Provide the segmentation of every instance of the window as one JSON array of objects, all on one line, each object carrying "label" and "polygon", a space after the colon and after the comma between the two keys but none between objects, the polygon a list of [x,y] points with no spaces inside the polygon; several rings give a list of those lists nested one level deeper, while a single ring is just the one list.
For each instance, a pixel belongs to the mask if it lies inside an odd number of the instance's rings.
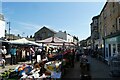
[{"label": "window", "polygon": [[119,19],[119,25],[120,23],[120,17]]},{"label": "window", "polygon": [[111,55],[111,44],[108,45],[109,49],[109,53],[108,53],[110,57]]},{"label": "window", "polygon": [[117,27],[119,31],[120,29],[120,17],[118,17],[117,20]]},{"label": "window", "polygon": [[103,14],[103,18],[106,19],[107,18],[107,14],[106,7]]},{"label": "window", "polygon": [[116,24],[112,25],[113,29],[113,33],[114,32],[118,30],[116,25],[114,25]]},{"label": "window", "polygon": [[120,25],[120,17],[119,19],[119,27]]},{"label": "window", "polygon": [[112,35],[114,33],[112,32],[109,34]]},{"label": "window", "polygon": [[114,24],[113,27],[114,29]]},{"label": "window", "polygon": [[48,37],[51,37],[51,35],[52,34],[48,33]]},{"label": "window", "polygon": [[114,1],[112,6],[114,7],[115,6],[115,2]]},{"label": "window", "polygon": [[42,39],[46,34],[46,32],[42,32],[41,37],[42,35]]},{"label": "window", "polygon": [[115,9],[113,9],[113,13],[115,13]]},{"label": "window", "polygon": [[120,54],[120,44],[117,44],[117,49]]},{"label": "window", "polygon": [[108,57],[108,48],[106,48],[106,52],[105,56]]},{"label": "window", "polygon": [[116,51],[116,46],[117,45],[113,44],[113,53],[117,52]]}]

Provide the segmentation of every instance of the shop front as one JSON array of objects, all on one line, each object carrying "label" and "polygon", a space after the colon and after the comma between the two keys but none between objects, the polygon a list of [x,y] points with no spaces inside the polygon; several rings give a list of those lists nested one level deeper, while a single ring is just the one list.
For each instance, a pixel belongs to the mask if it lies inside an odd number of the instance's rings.
[{"label": "shop front", "polygon": [[118,36],[110,37],[105,39],[105,59],[108,63],[109,65],[109,61],[110,57],[111,57],[120,52],[120,35],[116,35]]}]

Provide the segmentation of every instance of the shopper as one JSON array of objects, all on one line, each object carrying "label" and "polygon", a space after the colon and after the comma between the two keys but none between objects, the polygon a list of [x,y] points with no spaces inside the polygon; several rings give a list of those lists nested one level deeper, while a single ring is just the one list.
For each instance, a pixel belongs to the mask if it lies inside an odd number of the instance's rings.
[{"label": "shopper", "polygon": [[11,60],[11,65],[14,64],[16,64],[16,47],[14,46],[12,46],[11,50],[10,48]]},{"label": "shopper", "polygon": [[75,53],[74,49],[72,49],[71,52],[71,67],[74,67],[74,65]]},{"label": "shopper", "polygon": [[32,64],[33,62],[33,55],[35,55],[35,52],[33,48],[31,46],[30,50],[30,54],[29,58],[31,62]]},{"label": "shopper", "polygon": [[2,50],[2,56],[4,60],[6,57],[7,51],[5,47],[6,46],[2,46],[1,52]]},{"label": "shopper", "polygon": [[1,64],[2,68],[5,68],[5,60],[2,55],[3,53],[1,48],[0,51],[0,66]]},{"label": "shopper", "polygon": [[79,51],[77,48],[75,52],[76,54],[76,60],[79,61],[80,56]]}]

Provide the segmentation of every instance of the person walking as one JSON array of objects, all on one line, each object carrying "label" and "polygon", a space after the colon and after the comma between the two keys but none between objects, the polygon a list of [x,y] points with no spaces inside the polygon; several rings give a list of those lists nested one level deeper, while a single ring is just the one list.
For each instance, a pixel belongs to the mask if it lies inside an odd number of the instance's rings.
[{"label": "person walking", "polygon": [[30,50],[30,54],[29,57],[32,64],[33,62],[33,55],[35,55],[35,52],[33,48],[31,46]]},{"label": "person walking", "polygon": [[80,55],[79,53],[79,50],[77,48],[75,52],[76,54],[76,60],[78,63]]},{"label": "person walking", "polygon": [[1,64],[2,68],[5,68],[5,60],[2,55],[3,53],[2,49],[0,49],[0,66]]},{"label": "person walking", "polygon": [[1,52],[2,50],[2,56],[5,61],[6,58],[7,51],[5,47],[5,46],[2,46]]},{"label": "person walking", "polygon": [[37,50],[37,60],[36,58],[37,62],[39,62],[41,61],[41,51],[42,51],[39,47]]},{"label": "person walking", "polygon": [[11,65],[14,64],[15,66],[16,62],[16,47],[14,46],[12,46],[11,50],[10,48],[11,60]]},{"label": "person walking", "polygon": [[74,67],[74,65],[75,53],[74,49],[72,49],[71,52],[71,66]]},{"label": "person walking", "polygon": [[[46,52],[45,48],[42,48],[41,55],[41,59],[43,59],[46,53]],[[52,50],[52,52],[53,52],[53,51]]]}]

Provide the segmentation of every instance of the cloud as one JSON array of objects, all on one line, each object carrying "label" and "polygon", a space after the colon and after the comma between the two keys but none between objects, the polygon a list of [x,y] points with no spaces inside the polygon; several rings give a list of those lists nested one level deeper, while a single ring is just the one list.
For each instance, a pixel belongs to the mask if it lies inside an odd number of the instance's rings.
[{"label": "cloud", "polygon": [[[38,31],[38,30],[41,29],[43,26],[46,26],[46,27],[51,29],[51,26],[48,25],[38,25],[39,24],[25,23],[25,22],[21,22],[21,21],[14,21],[14,23],[17,23],[18,24],[18,26],[22,26],[20,27],[20,30],[18,30],[16,29],[16,30],[14,30],[14,33],[16,33],[17,32],[18,33],[19,32],[20,34],[24,34],[22,32],[25,32],[25,35],[30,35],[30,34],[33,34]],[[23,31],[21,32],[21,31]],[[27,31],[26,30],[27,30]],[[26,31],[26,32],[25,31]]]},{"label": "cloud", "polygon": [[[18,21],[12,20],[12,24],[13,22],[12,27],[12,28],[10,32],[12,33],[10,34],[17,34],[15,35],[20,34],[22,36],[23,36],[23,32],[24,32],[24,36],[31,35],[35,33],[35,31],[36,31],[41,27],[39,25],[28,23]],[[8,27],[5,28],[8,30]],[[6,19],[8,20],[7,17]],[[16,23],[15,25],[13,24]],[[18,27],[13,27],[16,26]]]},{"label": "cloud", "polygon": [[11,33],[12,31],[12,34],[17,34],[15,35],[20,34],[21,34],[21,30],[16,29],[12,29]]},{"label": "cloud", "polygon": [[62,27],[57,30],[61,31],[59,30],[66,31],[68,33],[73,33],[74,32],[72,28],[68,26],[64,26],[66,27]]},{"label": "cloud", "polygon": [[36,26],[39,26],[34,24],[22,22],[19,22],[17,23],[24,26],[24,28],[31,29],[36,28]]},{"label": "cloud", "polygon": [[38,30],[42,28],[44,26],[48,28],[52,29],[53,26],[47,25],[41,25],[28,23],[23,22],[19,22],[17,23],[23,26],[24,26],[25,29],[34,30]]}]

